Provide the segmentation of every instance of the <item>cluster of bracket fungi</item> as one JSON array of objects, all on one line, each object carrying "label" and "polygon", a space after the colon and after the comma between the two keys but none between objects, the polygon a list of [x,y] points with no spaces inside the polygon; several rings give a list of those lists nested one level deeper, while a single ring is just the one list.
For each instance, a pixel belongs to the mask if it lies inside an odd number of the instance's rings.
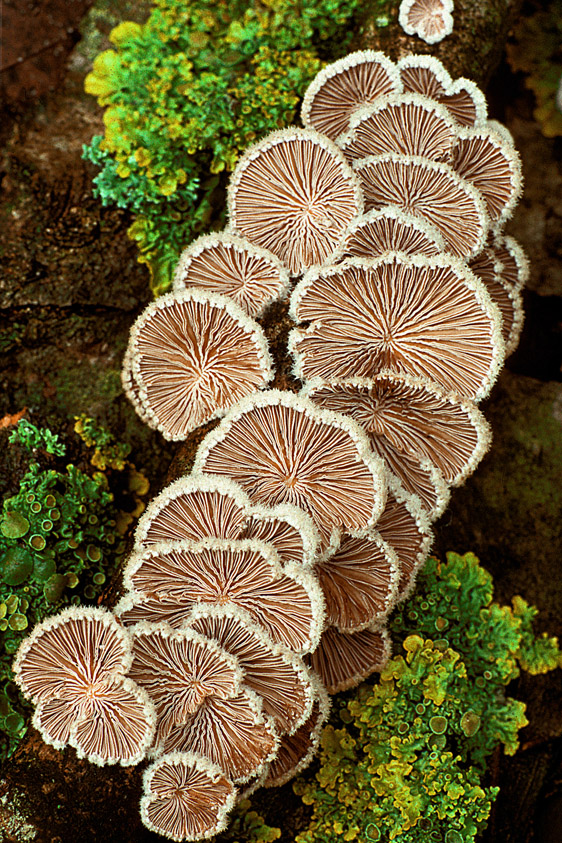
[{"label": "cluster of bracket fungi", "polygon": [[[23,644],[15,663],[16,680],[37,706],[34,723],[49,744],[70,745],[91,762],[133,764],[148,756],[140,814],[147,827],[175,841],[207,838],[225,827],[227,814],[243,792],[286,781],[310,761],[329,708],[329,694],[354,686],[383,665],[390,651],[384,622],[392,608],[409,593],[431,543],[431,522],[443,512],[451,489],[470,475],[489,446],[490,430],[476,403],[489,393],[506,356],[517,344],[522,318],[521,293],[528,266],[519,245],[502,231],[521,191],[520,163],[507,129],[488,119],[484,96],[472,81],[451,78],[435,58],[411,55],[395,64],[378,52],[358,52],[323,69],[309,87],[302,106],[303,128],[292,127],[268,135],[244,153],[231,177],[228,193],[229,224],[223,232],[200,237],[185,250],[177,268],[173,292],[152,303],[134,324],[124,363],[123,385],[140,416],[170,440],[182,440],[203,423],[224,416],[199,445],[192,471],[154,498],[138,525],[133,553],[124,572],[125,593],[113,611],[73,608],[39,626]],[[266,388],[273,376],[273,361],[259,320],[273,302],[289,298],[294,327],[288,340],[301,392]]]}]

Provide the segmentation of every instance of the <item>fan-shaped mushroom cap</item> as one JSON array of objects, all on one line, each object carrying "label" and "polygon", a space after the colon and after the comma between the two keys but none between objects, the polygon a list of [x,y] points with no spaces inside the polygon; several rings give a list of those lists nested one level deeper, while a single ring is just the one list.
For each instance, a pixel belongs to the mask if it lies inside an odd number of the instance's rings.
[{"label": "fan-shaped mushroom cap", "polygon": [[201,236],[183,251],[175,271],[174,292],[197,287],[232,298],[250,317],[258,317],[270,303],[286,296],[290,285],[288,273],[276,256],[244,239],[225,231],[219,233]]},{"label": "fan-shaped mushroom cap", "polygon": [[155,543],[179,541],[189,539],[196,541],[211,537],[230,539],[252,538],[271,543],[279,555],[282,563],[293,562],[311,566],[316,555],[319,538],[312,519],[301,510],[287,503],[274,507],[255,507],[240,486],[229,478],[193,473],[180,478],[168,486],[152,501],[139,521],[135,535],[135,549],[143,548]]},{"label": "fan-shaped mushroom cap", "polygon": [[492,250],[496,258],[502,265],[501,272],[502,280],[514,289],[519,290],[527,283],[529,276],[529,261],[521,246],[513,237],[500,234],[496,234],[492,242],[489,246]]},{"label": "fan-shaped mushroom cap", "polygon": [[319,561],[315,567],[323,591],[326,604],[326,621],[329,626],[336,626],[339,630],[349,632],[367,628],[375,621],[379,622],[385,618],[393,607],[395,602],[400,574],[399,561],[395,552],[376,531],[369,531],[366,535],[344,534],[337,552]]},{"label": "fan-shaped mushroom cap", "polygon": [[[503,263],[497,256],[498,249],[486,248],[475,258],[470,263],[470,268],[474,273],[484,284],[492,300],[498,307],[502,316],[502,335],[505,345],[506,357],[514,351],[518,344],[524,317],[522,298],[518,288],[503,278]],[[508,265],[507,275],[513,267]]]},{"label": "fan-shaped mushroom cap", "polygon": [[310,271],[295,288],[291,301],[291,314],[296,321],[312,321],[308,329],[293,329],[289,338],[289,348],[295,356],[295,374],[303,380],[320,377],[326,380],[373,376],[385,369],[389,372],[423,377],[450,391],[478,400],[487,395],[496,379],[504,359],[504,347],[501,335],[501,316],[483,286],[463,263],[449,256],[434,256],[391,254],[378,259],[351,258],[338,265]]},{"label": "fan-shaped mushroom cap", "polygon": [[328,627],[324,632],[318,648],[306,658],[306,661],[319,676],[329,694],[335,694],[358,685],[374,672],[379,671],[384,667],[391,653],[391,643],[387,630],[377,626],[353,633],[340,632],[334,627]]},{"label": "fan-shaped mushroom cap", "polygon": [[269,544],[253,540],[206,539],[200,542],[187,541],[153,545],[146,550],[131,557],[124,572],[125,587],[132,593],[123,597],[114,610],[124,624],[130,625],[145,620],[151,622],[164,622],[179,628],[195,603],[207,603],[223,605],[229,603],[242,608],[277,641],[285,644],[296,652],[306,652],[316,645],[323,626],[323,599],[316,578],[301,566],[289,564],[282,568],[278,556]]},{"label": "fan-shaped mushroom cap", "polygon": [[190,613],[185,623],[195,630],[217,642],[225,651],[235,656],[244,672],[244,683],[259,695],[263,702],[264,712],[272,718],[279,733],[294,732],[310,714],[312,702],[312,693],[309,675],[303,663],[293,652],[272,640],[243,610],[229,606],[196,606]]},{"label": "fan-shaped mushroom cap", "polygon": [[25,695],[38,705],[33,722],[46,742],[60,749],[68,743],[76,749],[78,756],[97,764],[120,763],[124,765],[136,764],[144,757],[154,735],[155,711],[146,693],[125,676],[131,661],[130,638],[111,613],[98,609],[73,607],[39,624],[20,646],[14,665],[15,680]]},{"label": "fan-shaped mushroom cap", "polygon": [[271,134],[247,150],[238,163],[232,175],[228,191],[228,207],[232,229],[257,245],[270,250],[283,262],[292,276],[298,275],[311,266],[322,264],[338,245],[349,224],[363,209],[363,199],[359,183],[340,150],[330,139],[312,130],[292,127]]},{"label": "fan-shaped mushroom cap", "polygon": [[485,243],[489,225],[489,219],[482,195],[470,182],[460,176],[449,165],[419,157],[394,154],[371,156],[355,161],[353,167],[359,178],[364,192],[366,210],[392,204],[425,219],[437,228],[445,240],[448,248],[454,255],[468,259],[479,252]]},{"label": "fan-shaped mushroom cap", "polygon": [[386,507],[377,524],[379,533],[396,553],[400,564],[400,574],[396,602],[404,601],[413,588],[417,573],[427,558],[433,539],[429,519],[421,504],[420,499],[407,493],[396,477],[390,475],[389,480],[389,489]]},{"label": "fan-shaped mushroom cap", "polygon": [[157,727],[154,744],[158,747],[173,728],[186,722],[208,696],[217,696],[223,699],[238,694],[243,674],[236,659],[221,648],[217,643],[190,629],[175,630],[166,624],[140,623],[132,631],[134,638],[132,663],[129,673],[130,678],[147,691],[155,705],[157,714]]},{"label": "fan-shaped mushroom cap", "polygon": [[322,69],[312,81],[304,95],[301,113],[303,124],[314,128],[334,140],[349,128],[350,117],[358,107],[375,101],[381,96],[395,92],[400,94],[402,87],[396,66],[384,53],[369,50],[352,53]]},{"label": "fan-shaped mushroom cap", "polygon": [[402,453],[431,461],[451,485],[460,485],[474,469],[488,449],[491,437],[489,427],[483,415],[471,401],[459,401],[457,394],[448,394],[422,379],[394,375],[384,372],[371,379],[355,379],[346,381],[312,382],[306,391],[312,400],[324,408],[348,414],[364,428],[377,452],[388,461],[390,469],[401,478],[405,471],[396,472]]},{"label": "fan-shaped mushroom cap", "polygon": [[218,766],[193,753],[171,753],[158,758],[145,772],[143,778],[143,795],[140,806],[142,823],[150,830],[175,841],[194,841],[211,837],[225,829],[227,815],[235,805],[236,791],[232,783]]},{"label": "fan-shaped mushroom cap", "polygon": [[296,504],[311,516],[320,533],[324,546],[345,527],[352,529],[362,529],[375,523],[384,506],[385,494],[385,478],[382,463],[373,456],[365,435],[353,421],[342,416],[320,410],[311,402],[294,394],[271,390],[242,401],[226,417],[222,423],[203,440],[196,455],[195,470],[230,476],[243,487],[253,502],[268,505],[284,502]]},{"label": "fan-shaped mushroom cap", "polygon": [[315,697],[310,715],[297,731],[290,735],[283,736],[276,756],[270,763],[266,774],[261,783],[266,787],[276,787],[285,783],[309,766],[315,755],[319,744],[323,727],[328,718],[330,710],[330,698],[317,676],[311,673]]},{"label": "fan-shaped mushroom cap", "polygon": [[500,135],[486,128],[468,129],[459,130],[457,142],[453,154],[452,166],[457,173],[479,190],[484,199],[489,217],[495,225],[501,227],[512,214],[522,191],[522,179],[520,158],[514,146],[506,142]]},{"label": "fan-shaped mushroom cap", "polygon": [[434,45],[453,32],[453,0],[402,0],[399,9],[399,22],[404,31],[409,35],[416,35],[427,43]]},{"label": "fan-shaped mushroom cap", "polygon": [[241,397],[263,387],[273,376],[272,364],[263,330],[236,305],[225,297],[200,291],[187,291],[160,297],[143,312],[132,328],[129,344],[129,356],[126,360],[138,389],[138,397],[147,415],[168,440],[183,439],[198,426],[221,415]]},{"label": "fan-shaped mushroom cap", "polygon": [[401,252],[407,254],[424,254],[428,256],[434,256],[446,250],[445,241],[437,229],[424,219],[407,213],[396,206],[389,205],[379,209],[374,209],[360,216],[352,223],[342,244],[332,257],[331,263],[348,256],[372,258],[378,257],[387,252]]},{"label": "fan-shaped mushroom cap", "polygon": [[216,764],[237,784],[247,782],[253,775],[259,775],[266,764],[274,758],[278,750],[279,742],[272,719],[263,714],[261,701],[257,694],[243,686],[239,694],[227,699],[212,696],[206,697],[198,709],[185,723],[174,728],[167,736],[163,745],[164,752],[194,752]]},{"label": "fan-shaped mushroom cap", "polygon": [[358,109],[351,117],[349,131],[339,137],[337,143],[342,149],[348,163],[367,156],[394,153],[420,156],[437,161],[446,161],[450,159],[458,127],[444,106],[419,94],[407,93],[385,97],[373,104]]},{"label": "fan-shaped mushroom cap", "polygon": [[487,120],[487,103],[483,93],[473,81],[461,77],[454,81],[437,58],[427,55],[408,55],[398,61],[397,65],[404,92],[415,92],[433,99],[444,105],[460,125],[468,126],[481,125]]}]

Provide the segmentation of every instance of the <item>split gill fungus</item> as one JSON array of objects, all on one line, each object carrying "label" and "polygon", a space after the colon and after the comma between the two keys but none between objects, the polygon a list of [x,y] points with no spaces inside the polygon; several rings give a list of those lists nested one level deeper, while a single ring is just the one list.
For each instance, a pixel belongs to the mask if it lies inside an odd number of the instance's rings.
[{"label": "split gill fungus", "polygon": [[[431,523],[445,510],[451,491],[474,471],[490,444],[490,428],[476,404],[490,392],[505,358],[516,346],[522,322],[521,291],[529,272],[523,250],[503,229],[521,193],[521,164],[508,131],[488,118],[485,97],[470,79],[453,79],[434,57],[412,55],[395,63],[378,51],[356,52],[321,69],[303,97],[302,127],[289,127],[260,139],[238,160],[228,187],[228,227],[185,246],[176,270],[173,292],[151,303],[133,326],[123,365],[123,387],[141,419],[172,440],[185,440],[204,423],[210,427],[197,449],[193,469],[155,497],[138,524],[132,554],[124,569],[124,593],[115,609],[71,609],[42,623],[22,644],[14,665],[16,682],[36,707],[33,723],[49,744],[74,747],[79,756],[98,764],[151,762],[144,773],[140,817],[147,828],[174,841],[203,840],[224,829],[234,804],[257,787],[282,784],[311,762],[329,709],[329,695],[352,687],[385,665],[391,650],[385,622],[393,607],[410,593],[431,545]],[[450,31],[452,4],[444,0],[406,0],[400,12],[407,26],[431,43]],[[294,323],[287,350],[295,369],[267,337],[268,315],[286,307]],[[283,383],[301,382],[293,391],[270,389],[275,365]]]}]

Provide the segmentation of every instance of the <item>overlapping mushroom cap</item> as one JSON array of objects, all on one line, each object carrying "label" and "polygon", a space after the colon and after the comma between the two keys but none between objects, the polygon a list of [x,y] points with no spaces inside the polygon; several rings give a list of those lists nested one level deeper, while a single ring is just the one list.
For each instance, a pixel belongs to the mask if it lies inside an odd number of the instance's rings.
[{"label": "overlapping mushroom cap", "polygon": [[136,764],[144,757],[154,735],[155,712],[146,692],[125,676],[132,658],[129,637],[111,613],[100,609],[72,607],[43,622],[22,642],[14,663],[15,679],[25,695],[37,705],[33,723],[46,741],[59,749],[69,744],[76,749],[78,756],[100,765],[118,763],[125,765]]},{"label": "overlapping mushroom cap", "polygon": [[162,296],[145,310],[132,328],[124,369],[123,382],[128,395],[141,417],[146,418],[170,440],[183,439],[198,426],[221,415],[241,397],[265,386],[273,375],[271,359],[263,331],[235,303],[222,296],[197,290]]},{"label": "overlapping mushroom cap", "polygon": [[313,695],[310,677],[302,662],[291,650],[276,642],[259,627],[244,610],[233,606],[218,606],[198,605],[190,612],[185,622],[189,627],[218,643],[221,648],[235,657],[243,670],[245,684],[259,695],[263,703],[264,712],[272,718],[279,733],[294,732],[310,714]]},{"label": "overlapping mushroom cap", "polygon": [[292,314],[296,320],[310,322],[310,328],[293,330],[288,343],[296,358],[295,374],[304,379],[319,377],[328,380],[335,378],[371,377],[384,369],[396,373],[423,377],[463,396],[479,399],[487,395],[499,372],[504,356],[500,315],[485,289],[465,266],[452,258],[392,254],[378,259],[349,259],[338,265],[309,271],[295,289],[291,301]]},{"label": "overlapping mushroom cap", "polygon": [[236,798],[236,791],[232,783],[219,766],[196,754],[186,752],[163,755],[145,771],[143,779],[143,796],[141,802],[141,819],[148,829],[175,841],[193,841],[210,837],[225,829],[227,815],[234,806]]},{"label": "overlapping mushroom cap", "polygon": [[300,509],[290,504],[282,504],[274,507],[254,506],[242,488],[229,478],[193,473],[179,479],[164,489],[151,503],[139,521],[135,535],[135,549],[145,548],[155,543],[180,541],[186,539],[197,541],[211,537],[229,539],[256,539],[270,543],[279,555],[281,563],[293,562],[310,567],[316,554],[319,538],[311,518]]},{"label": "overlapping mushroom cap", "polygon": [[388,660],[391,650],[390,638],[387,631],[375,624],[374,627],[351,633],[341,632],[334,627],[329,627],[324,631],[320,644],[312,654],[307,657],[307,662],[319,676],[328,693],[333,694],[355,687],[376,671],[381,670]]},{"label": "overlapping mushroom cap", "polygon": [[338,245],[349,224],[363,209],[363,199],[358,182],[339,149],[326,137],[312,130],[290,128],[271,134],[247,151],[238,162],[230,182],[228,196],[230,223],[234,231],[241,234],[256,245],[268,249],[280,259],[293,277],[311,266],[322,264]]},{"label": "overlapping mushroom cap", "polygon": [[386,487],[382,464],[372,453],[364,435],[350,418],[317,409],[308,399],[274,389],[241,402],[200,445],[195,463],[195,470],[231,477],[242,486],[252,501],[267,505],[288,502],[297,505],[310,515],[318,529],[325,545],[344,528],[362,529],[375,523],[384,506]]},{"label": "overlapping mushroom cap", "polygon": [[186,541],[156,544],[130,558],[123,579],[128,592],[114,610],[122,622],[129,626],[143,621],[167,623],[176,628],[181,627],[188,612],[198,603],[217,605],[232,604],[245,610],[273,638],[297,652],[307,652],[315,647],[323,626],[323,599],[315,577],[301,566],[289,563],[284,568],[280,565],[278,555],[268,543],[255,540],[206,539],[200,542]]}]

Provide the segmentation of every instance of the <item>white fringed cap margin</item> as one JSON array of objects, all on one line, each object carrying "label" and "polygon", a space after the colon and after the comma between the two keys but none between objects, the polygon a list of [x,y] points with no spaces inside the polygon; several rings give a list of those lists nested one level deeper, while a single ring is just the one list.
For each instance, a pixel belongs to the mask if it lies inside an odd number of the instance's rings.
[{"label": "white fringed cap margin", "polygon": [[[209,584],[210,572],[201,568],[206,556],[212,557],[214,551],[219,558],[221,551],[232,554],[241,553],[253,553],[261,558],[271,577],[271,598],[275,595],[274,583],[281,580],[290,580],[303,591],[310,605],[310,619],[306,622],[307,631],[301,637],[290,624],[292,608],[294,621],[295,604],[287,605],[287,616],[284,633],[279,624],[277,634],[285,644],[298,653],[306,653],[316,647],[324,626],[324,602],[321,589],[314,574],[303,566],[293,562],[281,566],[278,554],[270,543],[249,539],[231,540],[216,538],[209,538],[199,541],[188,540],[157,543],[131,555],[124,570],[123,581],[126,593],[115,607],[115,614],[119,617],[139,606],[153,602],[156,608],[165,601],[167,610],[177,603],[176,615],[190,611],[195,604],[202,602],[214,602]],[[155,568],[161,568],[165,574],[158,588],[151,590],[138,581],[143,566],[150,566],[152,558],[166,557],[175,554],[180,557],[184,553],[195,557],[200,556],[199,570],[205,573],[205,581],[200,588],[210,595],[208,599],[196,595],[195,584],[188,580],[193,592],[184,594],[183,600],[178,598],[178,572],[171,574],[172,560],[160,565],[156,563]],[[255,598],[254,622],[264,624],[273,630],[273,623],[265,618],[263,596]],[[157,618],[147,617],[142,620],[171,622],[167,617]],[[291,634],[296,645],[291,647]],[[193,558],[190,563],[191,568],[195,564]],[[182,564],[179,560],[175,567]],[[296,646],[297,638],[301,643]],[[245,575],[252,573],[246,570]]]},{"label": "white fringed cap margin", "polygon": [[[386,79],[378,96],[392,92],[401,93],[402,85],[397,67],[383,52],[370,50],[353,52],[323,68],[311,82],[304,95],[301,111],[301,118],[304,125],[322,131],[334,140],[349,127],[349,118],[357,107],[372,101],[373,91],[366,91],[365,86],[373,85],[372,70],[368,65],[374,65],[382,71],[382,77]],[[342,113],[335,129],[327,132],[324,123],[315,119],[312,114],[316,100],[319,94],[326,97],[335,79],[339,76],[344,81],[356,67],[362,78],[362,90],[357,90],[357,97],[349,96],[347,106],[341,109]],[[353,88],[348,82],[346,87]]]},{"label": "white fringed cap margin", "polygon": [[[478,401],[488,395],[499,374],[505,358],[505,348],[501,331],[501,314],[483,285],[461,260],[448,254],[429,257],[422,255],[406,255],[398,253],[388,253],[378,258],[348,258],[340,264],[309,270],[296,286],[291,296],[290,315],[296,322],[312,321],[307,329],[295,328],[290,332],[288,346],[295,359],[293,374],[304,381],[320,376],[326,380],[343,379],[335,373],[326,377],[319,372],[305,371],[306,357],[297,346],[302,339],[314,334],[315,326],[319,325],[321,329],[329,325],[329,314],[309,312],[303,308],[303,301],[317,281],[327,279],[339,274],[343,276],[348,268],[369,272],[389,264],[401,265],[407,269],[451,270],[458,280],[459,289],[466,288],[471,292],[478,307],[483,313],[489,323],[489,361],[484,367],[478,380],[472,379],[474,386],[469,390],[456,383],[438,383],[447,392],[456,391],[464,397]],[[336,325],[343,306],[341,299],[334,311],[333,321]],[[348,284],[345,288],[348,293],[353,294],[353,288]],[[422,373],[409,372],[413,377]]]},{"label": "white fringed cap margin", "polygon": [[[200,419],[196,417],[192,422],[186,421],[176,407],[174,411],[176,417],[169,422],[162,420],[162,411],[153,406],[148,391],[148,386],[141,370],[141,355],[139,347],[143,333],[152,319],[168,308],[173,308],[184,303],[192,302],[209,308],[209,314],[213,311],[224,311],[233,323],[247,338],[249,345],[255,349],[256,383],[249,384],[249,389],[262,388],[273,378],[273,362],[269,352],[267,340],[260,326],[252,319],[235,303],[224,296],[199,290],[189,290],[179,293],[172,293],[162,296],[150,304],[138,318],[131,329],[128,350],[125,358],[133,379],[138,389],[136,399],[130,394],[135,392],[129,388],[127,392],[135,407],[140,403],[144,409],[144,415],[156,429],[160,430],[166,439],[173,441],[185,439],[189,433],[201,424],[224,415],[229,406],[243,394],[243,389],[238,389],[238,395],[230,393],[229,404],[219,406],[212,412],[204,413]],[[170,380],[170,374],[164,360],[161,380]],[[127,375],[124,379],[124,385],[129,384]]]},{"label": "white fringed cap margin", "polygon": [[[297,678],[303,699],[303,707],[300,716],[294,718],[289,734],[297,730],[308,717],[312,708],[313,694],[309,671],[302,659],[286,646],[273,640],[260,625],[255,622],[247,611],[233,604],[223,605],[198,604],[194,606],[186,617],[182,628],[194,628],[209,637],[207,622],[220,624],[221,620],[233,620],[242,632],[242,635],[253,639],[265,652],[286,665]],[[261,696],[265,709],[266,705],[264,695],[258,691],[252,676],[252,666],[232,641],[221,638],[218,642],[221,647],[236,657],[244,672],[244,683]],[[281,730],[278,718],[269,709],[268,714],[275,720],[277,730],[281,735],[286,730]],[[284,706],[293,701],[294,690],[284,700]]]},{"label": "white fringed cap margin", "polygon": [[[335,626],[340,632],[354,632],[369,628],[375,623],[382,623],[394,608],[396,601],[400,576],[400,563],[396,552],[377,530],[371,528],[367,530],[350,531],[342,536],[340,547],[335,554],[324,555],[318,562],[316,568],[324,594],[326,604],[327,626]],[[346,623],[342,616],[346,611],[349,617],[350,612],[332,603],[338,603],[338,599],[344,600],[352,594],[352,586],[346,584],[352,582],[353,578],[352,574],[337,574],[338,561],[345,558],[348,543],[356,546],[364,542],[369,546],[375,545],[385,562],[388,578],[386,585],[386,593],[382,596],[378,588],[377,601],[381,602],[380,608],[376,610],[373,599],[369,599],[367,579],[363,571],[360,571],[360,585],[353,588],[361,594],[363,605],[361,610],[355,610],[356,614],[363,614],[363,620],[354,620],[352,624]],[[327,593],[323,571],[327,571],[326,580],[331,578],[329,571],[335,562],[336,579],[340,581],[341,588],[332,588],[333,598]],[[368,600],[370,604],[367,615],[366,604]],[[368,559],[372,562],[374,554]],[[348,572],[352,566],[347,565]]]},{"label": "white fringed cap margin", "polygon": [[[147,768],[143,775],[143,794],[140,804],[141,819],[146,828],[179,843],[209,838],[226,829],[228,815],[236,803],[237,790],[220,767],[202,756],[191,752],[182,753],[174,752],[162,756]],[[189,808],[188,768],[196,775],[197,789],[202,796],[210,797],[212,788],[221,784],[223,792],[215,805],[207,808],[208,823],[206,828],[202,827],[191,833],[187,829],[187,817],[197,814],[193,807]],[[162,806],[158,812],[154,806],[160,800],[156,789],[158,785],[158,777],[162,778],[162,770],[165,766],[183,768],[186,781],[181,782],[181,774],[174,779],[170,769],[170,782],[159,784],[163,792],[161,800],[170,802],[174,797],[176,804],[175,810],[171,805]],[[182,808],[185,812],[185,818],[178,816]],[[170,826],[170,821],[174,822],[175,826]]]},{"label": "white fringed cap margin", "polygon": [[[450,75],[438,59],[432,55],[415,54],[403,57],[396,64],[405,91],[414,91],[443,103],[460,125],[482,126],[487,119],[487,104],[484,92],[471,80],[461,77],[453,81]],[[465,101],[463,105],[463,91]]]},{"label": "white fringed cap margin", "polygon": [[[392,645],[389,633],[384,626],[374,625],[368,629],[354,633],[340,633],[333,626],[327,629],[317,650],[307,657],[306,662],[316,671],[330,694],[335,694],[357,686],[375,672],[383,669],[391,655]],[[348,659],[347,667],[353,666],[351,675],[342,662],[342,656]],[[373,651],[373,637],[377,640],[381,651]],[[322,663],[326,664],[327,670],[322,672]]]},{"label": "white fringed cap margin", "polygon": [[[395,551],[400,561],[400,577],[396,600],[397,604],[401,603],[413,592],[418,572],[423,566],[427,558],[434,538],[430,523],[430,517],[423,507],[419,498],[415,495],[408,493],[395,475],[389,472],[388,481],[389,494],[387,506],[377,526],[381,534]],[[408,543],[404,549],[398,544],[392,544],[397,541],[397,537],[393,535],[392,518],[395,511],[401,506],[413,523],[420,537],[418,547],[411,564],[405,571],[403,553],[411,554],[413,547]],[[448,502],[448,493],[444,505]]]},{"label": "white fringed cap margin", "polygon": [[[312,712],[307,721],[292,735],[282,737],[278,753],[278,757],[270,762],[267,774],[261,782],[263,786],[268,788],[280,786],[293,778],[309,766],[316,754],[324,726],[329,716],[331,707],[331,700],[320,679],[312,669],[309,674],[314,696]],[[304,735],[305,750],[295,762],[291,757],[295,755],[294,749],[301,735]],[[284,745],[288,748],[284,752]]]},{"label": "white fringed cap margin", "polygon": [[[291,276],[299,275],[310,266],[322,264],[344,236],[351,221],[363,211],[363,196],[358,179],[346,161],[340,149],[326,136],[312,129],[289,127],[272,133],[248,148],[239,160],[229,182],[227,200],[230,229],[261,247],[265,247],[279,257]],[[325,153],[325,159],[330,158],[338,175],[340,186],[335,188],[329,178],[323,191],[330,196],[322,197],[323,205],[322,215],[318,217],[317,197],[321,192],[319,179],[307,179],[304,170],[298,171],[299,165],[298,156],[294,156],[292,162],[298,178],[291,183],[291,174],[287,169],[285,188],[280,183],[280,166],[276,166],[260,188],[256,187],[256,197],[249,212],[251,219],[244,220],[238,203],[246,181],[258,181],[250,172],[276,147],[291,143],[309,145]],[[285,216],[298,218],[304,226],[305,231],[295,230],[294,221],[283,232],[282,207]],[[302,194],[296,199],[294,211],[289,211],[287,196],[292,183]],[[303,242],[314,254],[302,257]],[[347,194],[344,207],[342,192]],[[276,241],[274,231],[280,235]],[[322,176],[326,177],[324,165]]]},{"label": "white fringed cap margin", "polygon": [[[414,155],[438,161],[449,161],[459,128],[457,123],[444,105],[423,95],[413,92],[382,97],[373,104],[362,106],[355,111],[350,120],[350,129],[339,137],[336,142],[349,162],[370,155],[393,153]],[[373,146],[371,150],[363,151],[365,144]],[[412,122],[417,115],[417,124]]]},{"label": "white fringed cap margin", "polygon": [[[250,278],[250,284],[246,285],[244,277],[236,274],[236,269],[230,277],[228,267],[224,268],[220,279],[216,281],[217,287],[212,291],[232,299],[252,318],[258,318],[268,305],[275,301],[285,299],[290,289],[290,280],[286,269],[278,258],[271,252],[253,244],[246,238],[237,236],[227,229],[220,232],[202,235],[191,243],[182,253],[175,270],[173,285],[173,291],[178,292],[196,287],[207,288],[212,282],[205,284],[198,284],[196,280],[188,281],[188,277],[193,264],[206,252],[209,259],[215,251],[236,254],[240,261],[245,256],[253,266],[252,273],[260,265],[269,271],[270,277],[268,284],[261,284],[262,288],[259,295],[251,292],[251,286],[258,286],[253,274]],[[221,289],[230,284],[240,285],[240,292]],[[215,267],[215,275],[220,275],[220,267]]]},{"label": "white fringed cap margin", "polygon": [[[491,445],[491,429],[483,414],[472,400],[460,398],[457,392],[445,390],[426,378],[396,373],[389,370],[382,370],[373,377],[323,380],[317,377],[306,383],[303,392],[314,400],[315,394],[322,390],[336,391],[350,389],[368,394],[381,381],[390,381],[396,387],[404,386],[408,390],[418,393],[417,400],[413,399],[409,402],[402,400],[404,420],[394,417],[395,429],[412,428],[415,415],[414,404],[422,401],[422,395],[429,400],[440,404],[442,412],[449,410],[449,423],[434,423],[434,434],[425,434],[422,427],[418,434],[418,440],[423,443],[424,451],[411,450],[406,442],[397,450],[420,455],[420,463],[424,458],[437,468],[448,484],[454,487],[460,486],[474,470]],[[461,437],[461,449],[455,449],[450,438],[446,438],[453,414],[463,419],[465,427]],[[448,465],[440,465],[435,456],[440,444],[444,450]],[[466,447],[469,430],[474,438],[472,447]],[[390,439],[397,439],[399,432],[390,430]],[[428,428],[431,424],[431,415],[427,414]],[[408,436],[408,431],[404,429],[404,435]],[[338,410],[347,414],[346,410]]]},{"label": "white fringed cap margin", "polygon": [[[484,198],[488,215],[492,223],[493,230],[499,232],[512,215],[522,193],[523,181],[520,156],[512,143],[506,141],[503,135],[491,130],[488,126],[484,128],[466,128],[458,131],[456,148],[453,155],[452,168],[467,181],[474,185]],[[474,151],[472,157],[470,152],[471,146]]]},{"label": "white fringed cap margin", "polygon": [[[444,239],[439,230],[424,218],[410,214],[395,205],[386,205],[381,208],[375,208],[358,217],[350,226],[347,236],[340,246],[327,261],[325,265],[330,265],[350,256],[361,257],[379,257],[388,252],[404,252],[408,254],[416,254],[420,253],[432,256],[446,251],[447,247]],[[385,234],[389,239],[396,236],[391,230],[393,226],[398,230],[409,230],[412,243],[404,248],[404,243],[392,242],[385,244],[383,248],[375,247],[374,242],[368,253],[366,244],[363,253],[359,253],[358,241],[362,238],[362,231],[366,232],[362,240],[368,239],[368,230],[370,226],[377,227],[377,225],[386,226],[387,230]]]},{"label": "white fringed cap margin", "polygon": [[[429,9],[430,3],[426,0],[402,0],[399,9],[399,24],[408,35],[416,35],[428,44],[432,45],[439,42],[452,33],[454,23],[453,16],[454,4],[453,0],[433,0],[433,8]],[[439,16],[441,23],[437,25],[434,19]],[[413,15],[417,17],[412,20]]]},{"label": "white fringed cap margin", "polygon": [[[201,443],[195,456],[194,471],[205,472],[205,465],[213,448],[225,439],[234,423],[254,409],[271,405],[279,405],[303,414],[314,422],[342,430],[351,439],[356,452],[356,461],[363,462],[371,475],[373,482],[374,503],[370,518],[363,526],[373,526],[384,508],[386,497],[386,484],[384,464],[372,451],[366,434],[354,421],[341,414],[319,409],[310,400],[292,393],[278,390],[269,390],[246,397],[230,410],[218,427],[209,433]],[[339,535],[345,525],[341,524],[339,531],[335,526],[330,533]]]},{"label": "white fringed cap margin", "polygon": [[[456,256],[467,260],[479,253],[485,244],[490,225],[490,221],[483,195],[473,184],[458,174],[450,165],[421,157],[390,153],[385,155],[368,156],[353,163],[353,169],[359,176],[365,195],[366,210],[391,204],[402,206],[411,213],[426,219],[439,229],[447,244],[447,248]],[[387,182],[376,186],[372,176],[378,170],[387,172]],[[430,189],[431,180],[438,189],[434,203],[434,211],[431,217],[428,208],[432,199]],[[414,187],[414,194],[417,201],[423,200],[419,211],[408,196],[408,188],[411,183]],[[463,196],[463,206],[454,214],[455,205],[451,193]],[[426,183],[422,186],[421,179],[425,173]]]}]

